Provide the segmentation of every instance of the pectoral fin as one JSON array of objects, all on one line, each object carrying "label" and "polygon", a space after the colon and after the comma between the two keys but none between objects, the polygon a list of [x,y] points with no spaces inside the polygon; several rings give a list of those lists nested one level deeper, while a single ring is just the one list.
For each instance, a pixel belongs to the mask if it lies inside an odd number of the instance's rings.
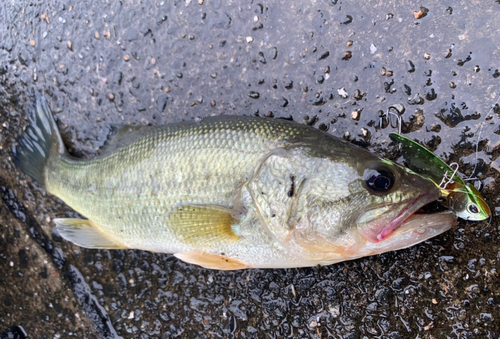
[{"label": "pectoral fin", "polygon": [[188,263],[195,264],[203,267],[208,269],[223,270],[234,270],[251,268],[251,267],[237,260],[226,258],[222,256],[210,254],[205,253],[197,251],[190,252],[186,252],[173,254],[178,258]]},{"label": "pectoral fin", "polygon": [[72,242],[79,246],[86,248],[99,249],[123,249],[128,248],[123,245],[111,239],[99,230],[92,221],[83,219],[76,219],[67,218],[63,219],[54,219],[58,232],[64,239]]},{"label": "pectoral fin", "polygon": [[221,243],[226,244],[240,239],[233,231],[231,226],[235,224],[236,222],[231,213],[231,210],[223,207],[215,206],[183,206],[177,208],[170,216],[170,221],[174,227],[173,230],[178,238],[186,244],[199,248],[209,247]]}]

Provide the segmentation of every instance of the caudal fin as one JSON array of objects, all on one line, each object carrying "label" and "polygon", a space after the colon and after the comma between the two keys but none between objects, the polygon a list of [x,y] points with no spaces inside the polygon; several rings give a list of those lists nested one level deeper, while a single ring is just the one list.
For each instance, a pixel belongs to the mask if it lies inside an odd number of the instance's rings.
[{"label": "caudal fin", "polygon": [[27,118],[29,122],[24,134],[12,148],[13,161],[21,170],[33,178],[41,184],[45,186],[45,169],[51,158],[59,153],[62,154],[66,151],[62,141],[60,135],[45,97],[39,93],[36,93],[36,103],[34,109],[29,113]]}]

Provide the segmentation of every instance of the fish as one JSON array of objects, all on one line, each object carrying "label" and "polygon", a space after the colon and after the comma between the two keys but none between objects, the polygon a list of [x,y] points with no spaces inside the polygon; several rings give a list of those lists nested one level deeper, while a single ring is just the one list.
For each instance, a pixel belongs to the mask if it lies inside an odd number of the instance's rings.
[{"label": "fish", "polygon": [[457,217],[451,212],[423,213],[420,208],[439,199],[440,191],[433,182],[396,163],[382,159],[363,149],[312,127],[285,120],[247,116],[218,116],[159,126],[112,126],[113,131],[98,155],[88,159],[79,159],[69,155],[63,143],[46,98],[37,92],[35,103],[28,113],[28,126],[11,150],[14,163],[24,172],[41,184],[49,193],[58,197],[86,219],[68,218],[52,219],[62,238],[84,248],[97,249],[139,249],[154,252],[170,253],[185,262],[216,270],[233,270],[251,268],[288,268],[327,265],[412,246],[446,231],[457,224]]},{"label": "fish", "polygon": [[491,210],[480,192],[470,183],[466,183],[462,177],[442,160],[433,153],[417,142],[398,133],[390,133],[389,137],[395,142],[400,144],[402,148],[402,155],[410,169],[428,178],[436,184],[441,190],[441,194],[444,199],[443,204],[451,210],[460,218],[472,221],[479,221],[487,219],[491,217]]}]

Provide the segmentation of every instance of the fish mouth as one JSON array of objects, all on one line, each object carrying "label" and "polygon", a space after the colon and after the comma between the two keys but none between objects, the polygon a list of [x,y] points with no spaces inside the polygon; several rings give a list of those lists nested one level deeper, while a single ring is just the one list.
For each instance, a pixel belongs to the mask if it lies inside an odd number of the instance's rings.
[{"label": "fish mouth", "polygon": [[406,248],[420,243],[436,236],[444,232],[457,225],[457,218],[453,212],[449,210],[445,210],[437,213],[416,213],[411,215],[395,228],[383,241],[376,243],[366,243],[366,253],[372,255]]},{"label": "fish mouth", "polygon": [[426,205],[439,199],[435,192],[430,192],[420,196],[416,199],[399,213],[387,226],[383,228],[381,232],[377,235],[376,240],[381,241],[391,235],[391,233],[402,225],[419,210]]},{"label": "fish mouth", "polygon": [[441,222],[440,226],[449,229],[454,222],[447,217],[441,221],[440,212],[431,213],[422,211],[423,207],[437,201],[439,197],[439,190],[436,189],[422,194],[409,203],[403,209],[394,211],[393,204],[388,204],[379,206],[360,215],[357,221],[357,226],[360,233],[368,242],[376,244],[382,241],[387,241],[387,238],[391,237],[395,231],[402,228],[407,232],[411,229],[417,229],[421,228],[417,223],[418,219],[422,221],[422,225],[434,224],[428,220],[432,220],[433,216],[437,218],[435,222]]}]

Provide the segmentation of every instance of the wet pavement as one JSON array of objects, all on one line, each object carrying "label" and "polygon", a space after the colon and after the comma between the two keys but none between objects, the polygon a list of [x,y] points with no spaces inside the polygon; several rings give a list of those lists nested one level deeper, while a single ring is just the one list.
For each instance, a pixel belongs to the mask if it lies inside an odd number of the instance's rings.
[{"label": "wet pavement", "polygon": [[[0,265],[0,338],[350,338],[500,338],[500,219],[499,186],[500,106],[496,101],[500,93],[500,2],[491,0],[454,1],[316,1],[306,2],[193,0],[175,1],[25,1],[7,0],[0,3]],[[111,123],[157,125],[210,115],[231,114],[292,118],[348,140],[382,156],[397,160],[399,154],[387,135],[397,129],[386,113],[390,105],[403,104],[403,133],[424,143],[449,163],[458,160],[462,172],[482,179],[483,194],[494,212],[491,222],[459,222],[457,228],[412,248],[326,267],[281,270],[211,271],[181,262],[171,255],[134,251],[85,250],[64,241],[52,230],[54,217],[77,217],[73,211],[18,170],[10,159],[10,148],[26,126],[26,111],[32,106],[34,90],[46,94],[69,152],[78,157],[91,157],[105,141]]]}]

